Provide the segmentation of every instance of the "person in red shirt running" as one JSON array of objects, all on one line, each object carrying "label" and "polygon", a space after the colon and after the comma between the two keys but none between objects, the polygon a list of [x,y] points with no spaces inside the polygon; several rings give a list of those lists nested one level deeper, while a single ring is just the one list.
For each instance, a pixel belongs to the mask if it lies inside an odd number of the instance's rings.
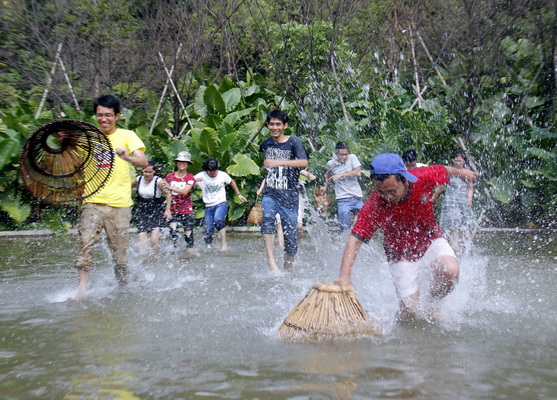
[{"label": "person in red shirt running", "polygon": [[188,151],[183,151],[178,154],[175,160],[177,171],[168,174],[163,182],[161,182],[161,187],[166,193],[167,198],[164,216],[169,221],[170,235],[172,239],[174,247],[177,247],[178,237],[178,224],[182,224],[184,231],[184,237],[186,244],[187,250],[190,254],[194,252],[194,245],[193,228],[194,222],[191,192],[196,184],[195,178],[193,174],[187,172],[188,166],[192,164],[191,159],[191,155]]},{"label": "person in red shirt running", "polygon": [[414,320],[423,309],[417,280],[424,273],[432,273],[430,293],[433,308],[425,311],[426,315],[433,314],[433,318],[438,318],[436,306],[438,302],[452,291],[459,278],[459,264],[452,248],[444,238],[442,230],[435,222],[433,203],[431,199],[432,190],[437,186],[449,183],[449,176],[457,176],[467,181],[476,179],[476,175],[473,171],[438,165],[413,169],[412,174],[408,172],[401,157],[397,154],[385,153],[374,158],[370,165],[370,178],[374,182],[375,188],[361,210],[346,245],[340,267],[340,276],[335,282],[340,285],[352,285],[350,278],[351,270],[361,244],[370,240],[377,229],[382,229],[384,236],[383,245],[399,301],[400,309],[396,316],[399,323]]}]

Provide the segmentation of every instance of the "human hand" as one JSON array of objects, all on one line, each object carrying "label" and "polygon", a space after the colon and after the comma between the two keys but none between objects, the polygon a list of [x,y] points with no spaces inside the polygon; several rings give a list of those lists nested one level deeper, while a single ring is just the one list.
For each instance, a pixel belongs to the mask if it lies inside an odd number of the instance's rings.
[{"label": "human hand", "polygon": [[277,167],[281,165],[281,160],[267,159],[265,159],[263,163],[263,166],[266,168],[272,168]]},{"label": "human hand", "polygon": [[349,277],[342,277],[342,276],[333,282],[333,283],[342,287],[343,288],[346,286],[352,287],[353,289],[353,285]]},{"label": "human hand", "polygon": [[463,172],[465,180],[469,181],[473,181],[476,180],[477,176],[477,173],[471,170],[465,169]]},{"label": "human hand", "polygon": [[343,176],[340,174],[336,174],[332,176],[331,179],[332,180],[336,183],[337,181],[338,180],[342,178]]},{"label": "human hand", "polygon": [[66,131],[58,131],[57,133],[56,131],[55,137],[58,142],[62,142],[63,140],[68,138],[70,137],[70,133]]},{"label": "human hand", "polygon": [[128,152],[125,148],[119,147],[115,149],[116,154],[125,160],[129,160],[130,156]]},{"label": "human hand", "polygon": [[243,203],[247,202],[247,198],[240,194],[238,194],[238,198],[243,202],[245,202]]}]

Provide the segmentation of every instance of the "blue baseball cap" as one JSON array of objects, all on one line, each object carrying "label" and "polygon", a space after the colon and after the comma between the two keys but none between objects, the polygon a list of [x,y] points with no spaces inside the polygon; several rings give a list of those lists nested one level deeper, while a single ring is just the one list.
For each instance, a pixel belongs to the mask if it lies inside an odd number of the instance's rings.
[{"label": "blue baseball cap", "polygon": [[405,177],[409,181],[413,183],[418,181],[417,177],[407,171],[403,160],[398,154],[390,153],[383,153],[376,156],[370,164],[370,174],[384,174],[391,175],[400,174]]}]

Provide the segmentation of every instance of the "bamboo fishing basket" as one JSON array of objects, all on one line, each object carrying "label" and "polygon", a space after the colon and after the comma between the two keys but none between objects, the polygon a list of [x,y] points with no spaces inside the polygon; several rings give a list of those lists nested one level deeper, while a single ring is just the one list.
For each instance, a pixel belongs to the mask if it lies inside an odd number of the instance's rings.
[{"label": "bamboo fishing basket", "polygon": [[263,221],[263,215],[262,204],[257,202],[259,197],[258,195],[256,199],[256,204],[251,208],[247,218],[247,223],[253,225],[261,225]]},{"label": "bamboo fishing basket", "polygon": [[315,284],[305,297],[290,313],[279,328],[280,337],[291,339],[324,339],[349,338],[372,335],[381,336],[380,332],[374,328],[372,321],[361,304],[356,297],[351,286],[342,287],[331,282],[326,282]]},{"label": "bamboo fishing basket", "polygon": [[46,202],[56,204],[65,204],[82,200],[95,194],[103,187],[111,176],[114,167],[115,155],[109,140],[103,133],[94,126],[85,122],[71,119],[57,119],[49,122],[41,126],[30,135],[25,144],[20,159],[20,174],[27,188],[37,197]]},{"label": "bamboo fishing basket", "polygon": [[321,213],[326,213],[330,207],[333,201],[331,196],[327,191],[322,188],[319,188],[314,190],[315,200],[317,210]]}]

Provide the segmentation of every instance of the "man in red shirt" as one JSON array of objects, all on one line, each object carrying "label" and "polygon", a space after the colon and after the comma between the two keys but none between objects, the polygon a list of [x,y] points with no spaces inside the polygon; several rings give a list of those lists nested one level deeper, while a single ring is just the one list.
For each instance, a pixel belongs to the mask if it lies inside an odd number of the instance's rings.
[{"label": "man in red shirt", "polygon": [[435,165],[411,170],[412,174],[408,172],[401,157],[396,154],[386,153],[377,156],[371,163],[370,175],[375,187],[359,214],[357,221],[347,242],[342,259],[339,279],[335,282],[342,285],[351,285],[350,272],[361,244],[370,240],[377,229],[382,229],[384,236],[383,244],[400,303],[400,310],[397,314],[397,320],[403,322],[410,321],[415,318],[421,306],[418,279],[424,272],[432,274],[430,296],[434,303],[443,298],[454,288],[459,276],[459,264],[453,250],[443,236],[442,229],[435,223],[433,203],[431,199],[432,190],[437,186],[449,183],[449,176],[457,176],[465,180],[473,180],[477,177],[473,171]]}]

